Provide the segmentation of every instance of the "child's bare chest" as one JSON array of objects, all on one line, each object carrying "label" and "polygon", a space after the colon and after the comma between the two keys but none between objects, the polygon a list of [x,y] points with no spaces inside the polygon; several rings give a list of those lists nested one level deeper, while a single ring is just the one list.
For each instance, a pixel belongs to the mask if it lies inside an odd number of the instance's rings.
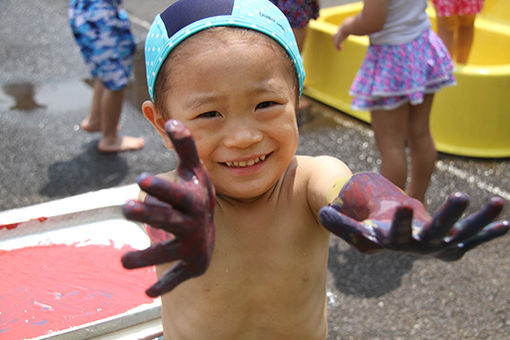
[{"label": "child's bare chest", "polygon": [[[204,275],[181,286],[167,298],[174,302],[167,304],[176,313],[184,307],[188,310],[195,308],[194,316],[208,322],[208,337],[212,339],[209,326],[222,330],[217,338],[230,338],[227,333],[242,339],[242,332],[264,330],[269,333],[257,333],[257,336],[269,339],[272,331],[276,334],[283,332],[289,334],[296,331],[295,324],[302,323],[303,329],[295,334],[308,334],[308,339],[313,339],[308,331],[321,333],[325,316],[325,284],[327,265],[328,241],[328,233],[312,219],[307,220],[297,212],[286,211],[276,214],[265,210],[265,213],[251,214],[246,212],[240,216],[226,220],[221,214],[216,214],[216,243],[210,267]],[[189,317],[181,322],[190,322]],[[310,324],[301,322],[308,319]],[[171,297],[173,293],[180,296]]]}]

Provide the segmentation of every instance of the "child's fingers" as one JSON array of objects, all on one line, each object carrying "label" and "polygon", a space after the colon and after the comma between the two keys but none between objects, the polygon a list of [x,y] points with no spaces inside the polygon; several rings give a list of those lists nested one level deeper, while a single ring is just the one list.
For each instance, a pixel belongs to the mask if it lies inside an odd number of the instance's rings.
[{"label": "child's fingers", "polygon": [[500,214],[502,210],[504,202],[502,198],[497,197],[493,197],[483,208],[467,217],[455,225],[452,235],[447,238],[446,243],[458,243],[469,239],[482,230]]},{"label": "child's fingers", "polygon": [[183,123],[177,120],[170,120],[165,123],[165,129],[180,160],[179,170],[188,170],[192,172],[197,168],[201,166],[201,164],[194,140],[191,133]]},{"label": "child's fingers", "polygon": [[193,192],[190,191],[188,187],[178,183],[166,180],[156,176],[150,175],[146,173],[142,173],[138,178],[137,182],[141,190],[161,201],[169,204],[179,210],[185,210],[189,209],[193,202]]},{"label": "child's fingers", "polygon": [[174,209],[168,205],[164,206],[159,204],[155,205],[147,203],[143,203],[138,201],[131,200],[122,206],[122,210],[125,217],[131,220],[148,224],[152,227],[164,230],[178,236],[188,234],[190,224],[187,216]]},{"label": "child's fingers", "polygon": [[358,249],[363,252],[369,252],[374,250],[381,249],[380,245],[367,238],[363,233],[364,226],[357,221],[340,213],[332,207],[327,206],[320,209],[319,216],[320,220],[323,226],[330,231]]},{"label": "child's fingers", "polygon": [[182,262],[183,261],[179,261],[174,265],[154,284],[150,288],[146,290],[146,294],[151,297],[157,297],[171,291],[178,285],[184,281],[194,276],[189,266]]},{"label": "child's fingers", "polygon": [[434,216],[431,221],[420,230],[417,237],[420,242],[433,246],[438,246],[442,243],[445,236],[449,234],[453,226],[462,215],[466,208],[469,200],[467,195],[463,193],[456,193],[449,196],[446,202]]},{"label": "child's fingers", "polygon": [[406,206],[401,206],[396,208],[392,221],[392,224],[386,240],[378,240],[385,245],[391,248],[399,249],[403,246],[407,246],[413,241],[412,234],[412,228],[413,208]]},{"label": "child's fingers", "polygon": [[492,223],[486,227],[474,237],[460,244],[459,243],[459,248],[464,252],[472,249],[481,244],[502,236],[507,233],[510,228],[510,222],[505,220],[506,221],[500,221]]},{"label": "child's fingers", "polygon": [[124,254],[121,259],[123,266],[127,269],[132,269],[155,265],[173,261],[180,259],[181,255],[182,243],[177,239],[172,240],[168,240],[161,243],[156,243],[145,249],[140,251],[131,251]]},{"label": "child's fingers", "polygon": [[486,227],[474,237],[462,243],[454,244],[448,246],[436,254],[434,256],[444,261],[454,261],[458,260],[463,257],[466,252],[473,249],[479,245],[494,239],[498,237],[502,236],[507,233],[510,227],[510,221],[499,221],[491,224]]}]

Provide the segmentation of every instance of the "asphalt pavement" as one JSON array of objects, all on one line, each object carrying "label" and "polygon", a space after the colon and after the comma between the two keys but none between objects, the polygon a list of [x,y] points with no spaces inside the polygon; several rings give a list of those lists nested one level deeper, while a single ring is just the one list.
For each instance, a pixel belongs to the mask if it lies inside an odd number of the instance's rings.
[{"label": "asphalt pavement", "polygon": [[[67,19],[67,0],[1,0],[0,5],[0,169],[0,210],[27,206],[100,189],[132,184],[141,172],[161,173],[175,167],[175,156],[165,148],[159,136],[141,114],[140,104],[147,96],[143,86],[143,48],[138,49],[133,78],[128,89],[120,126],[122,134],[145,137],[146,145],[142,151],[103,155],[97,151],[98,134],[89,134],[79,129],[79,123],[87,114],[92,93],[89,76],[72,36]],[[329,339],[507,339],[510,334],[510,258],[507,252],[510,241],[508,236],[473,251],[455,264],[400,254],[362,255],[334,236],[331,241],[328,280]],[[330,154],[343,160],[355,171],[378,171],[379,160],[370,126],[322,104],[312,101],[312,106],[302,119],[299,153],[311,155]],[[450,193],[464,190],[471,198],[469,213],[495,195],[500,195],[510,203],[510,159],[477,159],[441,154],[426,198],[430,211],[436,210]],[[167,7],[171,1],[155,0],[125,0],[124,4],[130,15],[135,35],[141,48],[148,27],[156,13]],[[324,7],[350,2],[330,0],[321,2]],[[506,206],[501,217],[510,220],[510,210]]]}]

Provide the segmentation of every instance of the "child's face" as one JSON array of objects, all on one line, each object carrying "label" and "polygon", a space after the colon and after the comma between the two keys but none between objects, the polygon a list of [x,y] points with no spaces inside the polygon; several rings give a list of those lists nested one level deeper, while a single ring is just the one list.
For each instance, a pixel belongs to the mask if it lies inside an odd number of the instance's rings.
[{"label": "child's face", "polygon": [[[151,102],[150,111],[144,103],[144,113],[162,133],[161,124],[166,118],[180,119],[191,131],[195,139],[200,157],[213,181],[217,194],[240,200],[248,200],[264,194],[276,183],[289,164],[296,151],[298,140],[296,117],[296,83],[294,71],[286,58],[283,50],[271,43],[271,39],[258,33],[228,29],[218,32],[199,33],[178,47],[178,53],[172,57],[167,74],[167,89],[162,95],[163,109],[157,110]],[[171,143],[163,132],[167,147]],[[152,113],[158,116],[151,120]]]}]

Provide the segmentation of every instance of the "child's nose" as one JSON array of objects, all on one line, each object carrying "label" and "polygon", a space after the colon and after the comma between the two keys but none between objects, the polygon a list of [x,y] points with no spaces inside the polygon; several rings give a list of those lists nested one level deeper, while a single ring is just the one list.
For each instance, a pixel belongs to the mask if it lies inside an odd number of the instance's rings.
[{"label": "child's nose", "polygon": [[229,124],[224,141],[225,146],[232,148],[246,148],[261,141],[263,138],[263,136],[259,129],[255,125],[257,123],[247,120],[242,122],[238,122],[234,124]]}]

